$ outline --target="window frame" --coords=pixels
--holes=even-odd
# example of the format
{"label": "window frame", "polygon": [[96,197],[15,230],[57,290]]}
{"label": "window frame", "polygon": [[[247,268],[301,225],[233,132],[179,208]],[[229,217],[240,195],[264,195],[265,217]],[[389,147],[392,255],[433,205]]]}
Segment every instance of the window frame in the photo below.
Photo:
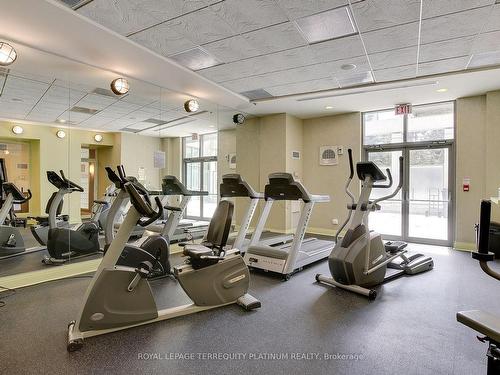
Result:
{"label": "window frame", "polygon": [[[186,157],[186,143],[188,139],[192,140],[192,136],[183,137],[182,140],[182,179],[184,184],[187,185],[187,170],[188,164],[193,163],[200,163],[200,174],[199,178],[200,182],[200,190],[202,190],[204,185],[204,168],[205,162],[217,162],[217,155],[207,156],[203,156],[203,140],[204,136],[211,135],[216,135],[216,140],[217,148],[216,155],[218,152],[218,134],[219,133],[215,132],[198,135],[199,155],[201,156],[195,157]],[[200,196],[200,215],[198,216],[188,215],[186,210],[184,214],[184,218],[191,220],[196,220],[203,221],[210,220],[211,217],[204,216],[203,205],[204,207],[204,196]],[[215,194],[218,198],[218,186],[216,183],[216,188],[217,190]]]}

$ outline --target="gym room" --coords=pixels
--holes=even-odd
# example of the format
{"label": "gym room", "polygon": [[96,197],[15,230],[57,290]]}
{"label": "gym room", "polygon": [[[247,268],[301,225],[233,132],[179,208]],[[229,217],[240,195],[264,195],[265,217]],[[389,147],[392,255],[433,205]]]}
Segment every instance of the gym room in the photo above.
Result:
{"label": "gym room", "polygon": [[306,374],[500,374],[500,0],[2,0],[0,12],[0,374],[133,374]]}

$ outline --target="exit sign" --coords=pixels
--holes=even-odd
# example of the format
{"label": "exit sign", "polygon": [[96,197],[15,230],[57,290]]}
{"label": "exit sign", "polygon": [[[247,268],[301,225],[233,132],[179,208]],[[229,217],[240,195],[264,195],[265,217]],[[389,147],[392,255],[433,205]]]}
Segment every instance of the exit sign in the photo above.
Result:
{"label": "exit sign", "polygon": [[412,105],[410,104],[400,104],[395,107],[395,115],[400,115],[411,114],[412,110]]}

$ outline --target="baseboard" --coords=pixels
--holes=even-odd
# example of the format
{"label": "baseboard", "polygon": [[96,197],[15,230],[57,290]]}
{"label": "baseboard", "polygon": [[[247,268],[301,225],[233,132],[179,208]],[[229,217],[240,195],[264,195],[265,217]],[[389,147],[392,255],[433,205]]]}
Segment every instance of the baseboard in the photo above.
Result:
{"label": "baseboard", "polygon": [[454,250],[465,251],[467,252],[476,251],[476,245],[475,243],[461,242],[454,242],[453,247]]}
{"label": "baseboard", "polygon": [[96,271],[101,261],[101,257],[93,260],[83,261],[71,264],[66,264],[62,266],[49,266],[45,269],[1,277],[0,278],[0,285],[5,288],[14,289],[40,284],[45,282],[57,280],[65,278],[73,277]]}

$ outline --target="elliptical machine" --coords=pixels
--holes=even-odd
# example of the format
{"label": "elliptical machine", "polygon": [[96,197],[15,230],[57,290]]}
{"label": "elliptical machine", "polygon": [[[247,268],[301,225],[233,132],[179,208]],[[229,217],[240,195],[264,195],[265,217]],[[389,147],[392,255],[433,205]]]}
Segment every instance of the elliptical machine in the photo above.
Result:
{"label": "elliptical machine", "polygon": [[[477,337],[480,342],[488,343],[487,359],[487,375],[496,375],[500,374],[500,316],[481,310],[466,311],[458,312],[456,316],[457,321],[484,335],[483,337]],[[500,281],[500,273],[494,270],[487,263],[495,260],[495,254],[489,251],[490,221],[491,223],[491,201],[483,200],[481,203],[479,228],[477,242],[477,252],[471,252],[472,258],[478,261],[482,270],[488,275]]]}
{"label": "elliptical machine", "polygon": [[[431,270],[434,265],[433,258],[420,254],[406,255],[407,251],[404,244],[394,249],[385,247],[380,234],[368,229],[368,216],[371,211],[376,211],[381,209],[379,202],[393,198],[401,190],[403,183],[403,157],[399,157],[399,183],[396,189],[390,194],[371,201],[369,199],[372,189],[377,188],[387,189],[393,186],[393,179],[389,168],[386,169],[387,176],[372,162],[357,162],[356,167],[357,176],[362,183],[362,189],[356,204],[354,196],[349,190],[349,186],[354,176],[354,171],[351,148],[348,152],[349,158],[350,174],[344,190],[351,199],[351,204],[347,205],[350,214],[337,233],[335,247],[329,257],[329,266],[332,277],[327,277],[317,273],[315,281],[320,282],[366,296],[371,300],[375,300],[377,293],[373,287],[403,275],[412,275]],[[349,227],[341,241],[338,237],[340,233],[348,223]],[[390,179],[388,184],[375,184],[386,180]],[[398,257],[402,261],[393,263]],[[388,272],[388,268],[393,268],[392,272]],[[354,216],[350,219],[354,211]]]}
{"label": "elliptical machine", "polygon": [[[163,210],[160,198],[156,197],[157,211],[154,210],[147,193],[141,194],[132,182],[125,182],[124,187],[129,195],[132,206],[127,213],[126,217],[99,266],[85,294],[84,301],[77,320],[68,324],[68,351],[73,351],[82,347],[84,338],[95,336],[194,313],[235,303],[248,310],[260,307],[260,302],[247,293],[249,286],[249,270],[237,250],[225,252],[221,249],[212,249],[201,245],[185,246],[183,253],[187,258],[186,263],[174,268],[174,275],[187,295],[193,302],[189,304],[158,310],[148,279],[152,267],[150,262],[144,262],[136,267],[121,267],[116,264],[136,223],[146,226],[162,216]],[[227,241],[232,213],[232,204],[225,201],[223,206],[218,207],[214,216],[222,221],[214,224],[214,231],[218,233],[220,228]],[[160,236],[167,246],[169,241]]]}
{"label": "elliptical machine", "polygon": [[[170,258],[169,247],[161,236],[152,235],[146,237],[141,243],[129,244],[125,244],[122,252],[116,263],[117,266],[135,267],[144,262],[150,262],[152,266],[151,271],[148,276],[150,278],[155,278],[172,274],[169,256]],[[124,206],[128,204],[130,198],[125,186],[126,183],[131,183],[137,191],[144,195],[149,193],[143,185],[139,183],[135,177],[130,176],[126,176],[123,165],[117,166],[118,175],[109,167],[105,168],[109,179],[114,185],[118,193],[113,202],[108,212],[105,229],[105,244],[104,251],[106,252],[110,246],[114,238],[114,224],[122,214]]]}
{"label": "elliptical machine", "polygon": [[11,214],[14,204],[22,204],[30,200],[32,196],[31,192],[28,188],[28,194],[27,198],[12,182],[5,182],[2,184],[6,197],[0,211],[0,257],[24,253],[26,249],[23,238],[18,228],[12,225],[12,220],[10,225],[5,224],[8,217]]}
{"label": "elliptical machine", "polygon": [[55,196],[49,210],[49,228],[47,246],[49,256],[45,256],[42,262],[45,264],[61,264],[72,259],[78,258],[95,254],[100,252],[100,247],[98,239],[99,233],[98,225],[94,222],[85,222],[74,228],[57,227],[56,222],[56,211],[60,203],[63,199],[64,195],[72,193],[75,191],[80,192],[85,191],[82,187],[66,178],[62,170],[59,175],[53,171],[47,171],[47,175],[49,182],[59,189]]}

